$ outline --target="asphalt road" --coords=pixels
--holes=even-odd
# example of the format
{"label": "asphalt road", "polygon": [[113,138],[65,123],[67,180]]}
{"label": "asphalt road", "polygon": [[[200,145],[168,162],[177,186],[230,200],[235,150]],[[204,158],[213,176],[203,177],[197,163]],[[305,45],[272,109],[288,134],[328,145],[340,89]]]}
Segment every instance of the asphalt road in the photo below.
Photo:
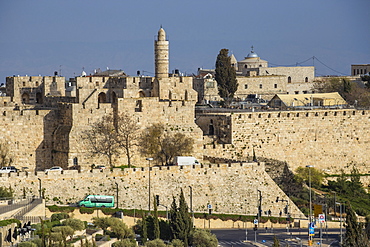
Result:
{"label": "asphalt road", "polygon": [[[274,237],[274,235],[277,237],[282,245],[288,244],[293,247],[307,246],[308,234],[308,229],[290,229],[288,233],[286,229],[276,229],[270,230],[260,229],[254,232],[253,229],[247,229],[247,236],[246,233],[246,229],[216,229],[210,231],[217,236],[219,242],[219,246],[225,247],[252,246],[272,246]],[[332,247],[339,246],[340,236],[340,229],[328,229],[328,233],[327,235],[325,229],[323,229],[322,234],[322,246],[330,246]],[[313,246],[320,246],[320,229],[315,229],[315,235],[313,241]],[[343,234],[344,237],[344,231]]]}

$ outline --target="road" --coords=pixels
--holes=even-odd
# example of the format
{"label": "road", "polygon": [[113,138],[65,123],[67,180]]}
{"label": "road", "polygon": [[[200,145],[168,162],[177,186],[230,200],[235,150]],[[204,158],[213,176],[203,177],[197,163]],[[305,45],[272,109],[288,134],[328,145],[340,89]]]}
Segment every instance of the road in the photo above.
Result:
{"label": "road", "polygon": [[[217,236],[219,241],[219,245],[223,247],[254,246],[272,246],[274,237],[274,235],[277,237],[282,245],[288,244],[293,247],[307,246],[308,233],[308,229],[290,229],[288,233],[286,229],[276,229],[270,230],[260,229],[255,232],[253,229],[247,229],[247,237],[246,234],[246,229],[216,229],[210,231]],[[322,237],[322,246],[329,246],[334,247],[339,245],[338,243],[340,239],[340,229],[328,229],[328,235],[323,228]],[[313,243],[313,246],[320,246],[320,230],[315,228],[315,234]],[[255,239],[257,240],[255,243]]]}

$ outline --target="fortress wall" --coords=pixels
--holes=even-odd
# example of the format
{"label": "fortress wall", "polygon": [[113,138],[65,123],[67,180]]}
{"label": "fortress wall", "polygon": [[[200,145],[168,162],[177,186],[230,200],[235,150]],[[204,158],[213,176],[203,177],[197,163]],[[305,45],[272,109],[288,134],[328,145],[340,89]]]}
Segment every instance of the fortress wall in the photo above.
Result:
{"label": "fortress wall", "polygon": [[51,120],[54,113],[49,110],[26,110],[14,111],[13,108],[8,108],[4,107],[0,109],[2,113],[0,116],[0,133],[1,131],[0,141],[8,144],[13,160],[13,165],[19,168],[24,167],[28,167],[33,170],[37,164],[50,163],[50,156],[44,151],[51,147],[51,131],[53,124]]}
{"label": "fortress wall", "polygon": [[[356,163],[360,172],[369,173],[370,156],[366,153],[370,140],[370,111],[354,110],[347,110],[332,110],[298,111],[240,113],[231,115],[232,119],[232,144],[235,148],[235,152],[240,154],[243,157],[251,156],[254,148],[256,155],[288,162],[294,171],[299,166],[313,165],[317,168],[322,169],[330,173],[339,173],[341,169],[351,168],[350,163]],[[219,155],[221,149],[225,150],[224,154],[230,155],[229,158],[236,158],[234,154],[221,147],[214,149],[206,147],[204,155],[211,156]]]}
{"label": "fortress wall", "polygon": [[[186,166],[152,167],[150,172],[151,180],[151,202],[154,195],[159,195],[161,204],[170,207],[173,195],[177,197],[181,189],[184,191],[185,197],[189,206],[190,190],[188,186],[192,186],[193,208],[195,212],[207,212],[207,204],[211,204],[215,213],[257,214],[257,190],[261,190],[262,200],[262,211],[271,210],[273,215],[278,215],[286,203],[275,202],[277,196],[284,199],[290,200],[272,180],[264,170],[264,163],[236,163],[234,164],[204,165]],[[97,169],[90,172],[80,172],[71,170],[46,174],[42,172],[32,173],[24,173],[5,175],[0,175],[0,183],[7,187],[11,186],[15,191],[16,195],[21,196],[25,187],[27,196],[39,195],[40,178],[42,188],[45,188],[46,201],[51,204],[59,202],[63,204],[75,203],[88,194],[116,195],[117,182],[119,192],[118,199],[120,207],[125,208],[148,209],[148,197],[149,171],[146,167],[121,170],[116,168],[111,173],[108,169],[100,173]],[[302,215],[295,205],[290,201],[290,206],[293,217],[301,217]],[[166,210],[160,206],[159,210]]]}

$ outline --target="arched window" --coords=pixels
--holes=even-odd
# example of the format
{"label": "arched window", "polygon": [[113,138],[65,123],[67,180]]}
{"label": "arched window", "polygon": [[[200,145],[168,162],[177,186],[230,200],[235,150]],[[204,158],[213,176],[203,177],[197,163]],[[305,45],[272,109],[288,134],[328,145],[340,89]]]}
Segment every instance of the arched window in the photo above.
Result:
{"label": "arched window", "polygon": [[187,102],[188,98],[188,92],[189,91],[185,90],[185,99]]}
{"label": "arched window", "polygon": [[101,103],[106,103],[106,94],[102,92],[102,94],[101,92],[98,96],[98,102]]}
{"label": "arched window", "polygon": [[27,104],[29,103],[29,94],[27,93],[23,93],[22,96],[22,103]]}
{"label": "arched window", "polygon": [[289,75],[288,79],[288,83],[291,83],[291,77]]}
{"label": "arched window", "polygon": [[305,77],[305,82],[308,82],[308,77]]}
{"label": "arched window", "polygon": [[111,95],[112,99],[112,101],[111,99],[112,103],[117,103],[117,96],[115,92],[113,91]]}

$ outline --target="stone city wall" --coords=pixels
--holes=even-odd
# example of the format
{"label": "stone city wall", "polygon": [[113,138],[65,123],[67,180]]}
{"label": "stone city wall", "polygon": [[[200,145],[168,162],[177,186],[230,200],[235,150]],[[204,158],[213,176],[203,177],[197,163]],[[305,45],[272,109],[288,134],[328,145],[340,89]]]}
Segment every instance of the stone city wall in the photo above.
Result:
{"label": "stone city wall", "polygon": [[[160,195],[160,204],[170,207],[174,196],[178,198],[181,189],[183,190],[189,206],[190,190],[189,186],[192,187],[193,208],[195,212],[208,212],[206,204],[211,204],[214,213],[242,214],[255,215],[257,211],[259,190],[262,196],[262,211],[270,210],[276,217],[285,206],[283,202],[275,203],[276,197],[289,201],[292,216],[296,218],[303,216],[299,210],[269,176],[265,171],[264,163],[234,163],[232,164],[206,165],[182,166],[152,167],[150,171],[151,197],[152,203],[154,195]],[[76,203],[87,195],[91,194],[116,196],[118,185],[118,195],[119,207],[124,208],[148,209],[149,167],[144,168],[115,169],[111,173],[108,169],[101,172],[97,169],[86,172],[68,170],[46,174],[42,172],[33,173],[5,174],[0,175],[0,183],[6,187],[11,186],[17,196],[22,196],[25,187],[27,196],[39,196],[39,185],[44,189],[47,203],[58,203],[63,204]],[[159,207],[159,211],[166,209]]]}
{"label": "stone city wall", "polygon": [[[369,173],[370,157],[367,152],[368,145],[370,141],[370,110],[327,110],[297,111],[255,112],[227,114],[231,120],[229,131],[231,138],[231,143],[220,145],[209,144],[204,146],[204,155],[212,157],[223,157],[232,159],[245,160],[253,155],[253,148],[257,156],[275,159],[287,162],[293,170],[300,166],[312,165],[329,173],[340,173],[340,169],[350,170],[354,163],[361,173]],[[210,122],[213,121],[212,125],[216,127],[214,114],[203,114],[197,122],[203,130],[209,128]],[[226,118],[220,118],[223,122]]]}

